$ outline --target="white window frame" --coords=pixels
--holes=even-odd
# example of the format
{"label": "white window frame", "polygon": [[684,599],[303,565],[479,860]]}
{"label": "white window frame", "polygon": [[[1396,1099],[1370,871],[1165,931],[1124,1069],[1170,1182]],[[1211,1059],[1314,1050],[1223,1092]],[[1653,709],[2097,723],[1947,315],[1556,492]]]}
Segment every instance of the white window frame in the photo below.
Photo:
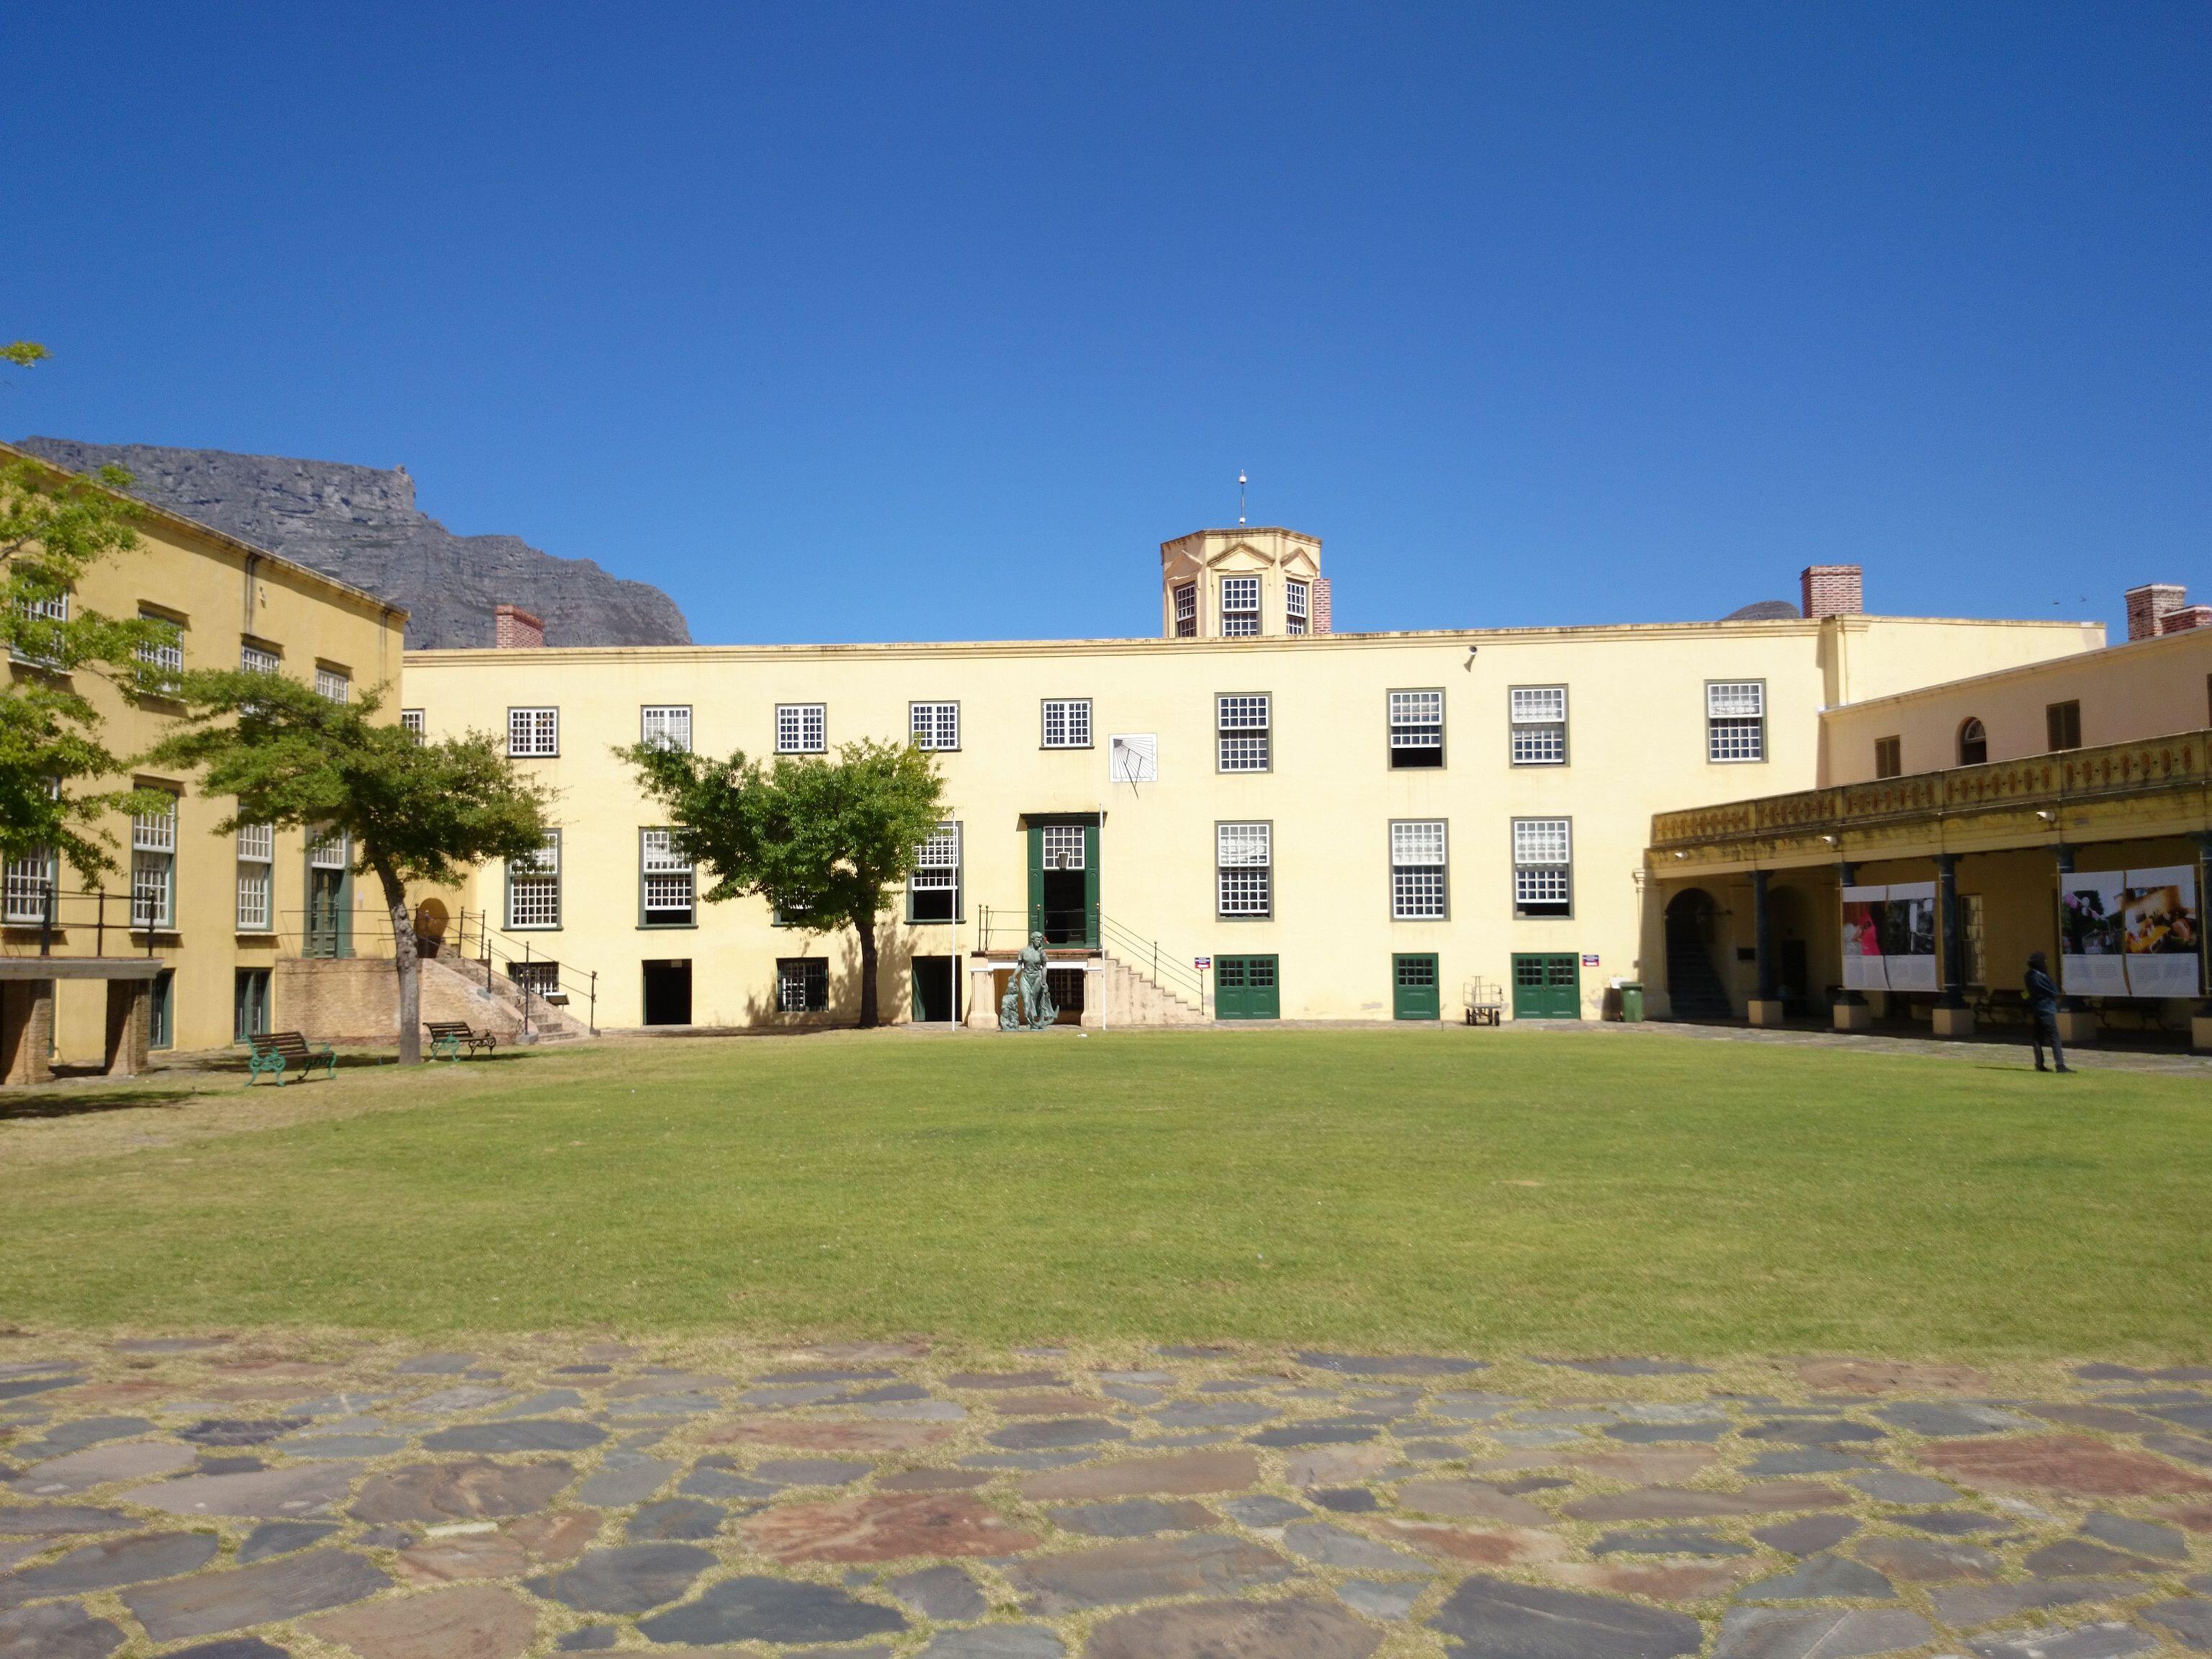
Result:
{"label": "white window frame", "polygon": [[18,602],[19,613],[27,619],[48,621],[58,623],[66,623],[69,617],[70,593],[65,590],[55,597],[46,599],[24,599]]}
{"label": "white window frame", "polygon": [[1292,580],[1285,583],[1285,631],[1290,636],[1303,636],[1309,634],[1310,621],[1310,584],[1305,581]]}
{"label": "white window frame", "polygon": [[1090,698],[1043,699],[1041,710],[1041,746],[1047,749],[1088,749],[1092,747],[1092,703]]}
{"label": "white window frame", "polygon": [[1438,921],[1449,919],[1449,832],[1446,820],[1395,820],[1389,824],[1392,917],[1398,921]]}
{"label": "white window frame", "polygon": [[58,877],[58,864],[53,852],[46,849],[6,863],[4,875],[4,920],[7,926],[40,926],[46,919],[50,895],[55,890]]}
{"label": "white window frame", "polygon": [[1198,584],[1194,580],[1173,585],[1170,590],[1175,636],[1180,638],[1196,637],[1198,633]]}
{"label": "white window frame", "polygon": [[909,702],[909,729],[912,740],[922,750],[935,751],[957,751],[960,747],[960,703],[954,702]]}
{"label": "white window frame", "polygon": [[689,705],[646,705],[641,707],[641,744],[684,753],[692,750],[692,707]]}
{"label": "white window frame", "polygon": [[171,636],[162,641],[138,645],[135,655],[141,666],[140,690],[159,696],[173,692],[177,678],[182,674],[185,666],[181,626],[174,618],[141,608],[139,621],[161,623],[172,630]]}
{"label": "white window frame", "polygon": [[[927,926],[956,924],[964,920],[962,825],[956,820],[942,821],[918,848],[915,866],[908,875],[907,916],[909,925]],[[941,917],[920,918],[915,912],[915,896],[921,893],[951,893],[951,915]]]}
{"label": "white window frame", "polygon": [[1568,758],[1568,688],[1564,684],[1518,686],[1509,688],[1509,722],[1510,729],[1510,764],[1518,767],[1565,766]]}
{"label": "white window frame", "polygon": [[1220,623],[1222,637],[1257,637],[1261,633],[1261,580],[1258,575],[1224,575],[1219,580]]}
{"label": "white window frame", "polygon": [[1224,773],[1264,773],[1272,770],[1272,693],[1237,693],[1217,695],[1217,770]]}
{"label": "white window frame", "polygon": [[271,673],[282,672],[283,659],[281,653],[248,641],[241,641],[240,666],[241,672]]}
{"label": "white window frame", "polygon": [[140,930],[164,931],[173,927],[177,842],[177,805],[173,799],[166,812],[133,815],[131,837],[132,860],[131,927]]}
{"label": "white window frame", "polygon": [[274,828],[269,824],[240,824],[236,833],[236,893],[234,927],[240,934],[263,934],[276,932],[273,901]]}
{"label": "white window frame", "polygon": [[1446,699],[1440,687],[1390,690],[1387,695],[1388,738],[1390,763],[1394,769],[1409,769],[1419,763],[1412,760],[1400,762],[1399,756],[1426,756],[1433,751],[1437,768],[1444,765]]}
{"label": "white window frame", "polygon": [[[667,828],[642,828],[640,832],[640,927],[657,929],[695,927],[697,921],[697,894],[696,865],[674,848],[672,831]],[[680,910],[681,920],[671,919]]]}
{"label": "white window frame", "polygon": [[419,743],[427,740],[427,722],[426,711],[420,708],[403,708],[400,712],[400,725]]}
{"label": "white window frame", "polygon": [[[549,829],[545,843],[538,853],[526,859],[507,861],[506,927],[508,931],[556,931],[561,928],[562,900],[561,871],[562,830]],[[526,902],[518,907],[519,896]]]}
{"label": "white window frame", "polygon": [[516,758],[538,758],[557,757],[560,753],[560,711],[556,706],[510,706],[507,710],[507,755]]}
{"label": "white window frame", "polygon": [[826,703],[782,703],[775,706],[775,752],[781,754],[819,754],[826,751]]}
{"label": "white window frame", "polygon": [[1767,760],[1765,684],[1765,680],[1706,681],[1705,690],[1709,763],[1719,764],[1763,763]]}
{"label": "white window frame", "polygon": [[350,674],[343,670],[327,667],[319,665],[315,670],[314,688],[318,694],[334,702],[344,704],[349,702]]}
{"label": "white window frame", "polygon": [[[1573,830],[1571,817],[1515,817],[1510,825],[1513,865],[1513,907],[1516,918],[1528,920],[1564,920],[1573,916]],[[1530,911],[1527,907],[1536,904],[1561,906],[1559,910]]]}
{"label": "white window frame", "polygon": [[1273,918],[1272,821],[1237,821],[1215,823],[1217,917],[1222,920],[1266,920]]}
{"label": "white window frame", "polygon": [[1087,826],[1080,824],[1047,824],[1041,827],[1040,849],[1041,868],[1047,870],[1080,871],[1087,868],[1086,847]]}

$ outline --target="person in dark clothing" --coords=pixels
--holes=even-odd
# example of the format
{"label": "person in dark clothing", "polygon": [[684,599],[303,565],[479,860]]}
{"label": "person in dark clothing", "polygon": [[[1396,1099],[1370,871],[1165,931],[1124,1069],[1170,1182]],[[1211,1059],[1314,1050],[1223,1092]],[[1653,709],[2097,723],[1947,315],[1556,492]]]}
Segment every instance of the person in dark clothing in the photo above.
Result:
{"label": "person in dark clothing", "polygon": [[2051,1070],[2045,1064],[2044,1048],[2050,1047],[2057,1073],[2069,1073],[2073,1069],[2067,1066],[2057,1026],[2058,990],[2049,974],[2045,953],[2035,951],[2029,957],[2024,983],[2024,995],[2032,1024],[2032,1039],[2037,1071]]}

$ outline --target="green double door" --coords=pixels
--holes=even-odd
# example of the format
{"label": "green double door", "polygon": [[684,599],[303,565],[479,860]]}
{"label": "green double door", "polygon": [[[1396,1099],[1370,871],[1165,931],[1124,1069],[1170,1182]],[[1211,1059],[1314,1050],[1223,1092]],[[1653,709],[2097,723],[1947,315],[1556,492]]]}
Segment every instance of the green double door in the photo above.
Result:
{"label": "green double door", "polygon": [[1431,953],[1399,953],[1393,956],[1393,1015],[1396,1020],[1437,1020],[1442,1016],[1437,955]]}
{"label": "green double door", "polygon": [[1027,817],[1029,932],[1044,933],[1048,945],[1097,949],[1099,944],[1099,825],[1097,815],[1031,815]]}
{"label": "green double door", "polygon": [[1512,958],[1513,1012],[1516,1018],[1580,1019],[1579,957],[1571,953],[1516,953]]}
{"label": "green double door", "polygon": [[1279,1018],[1279,957],[1272,955],[1217,957],[1214,965],[1215,988],[1214,1010],[1216,1019],[1273,1019]]}

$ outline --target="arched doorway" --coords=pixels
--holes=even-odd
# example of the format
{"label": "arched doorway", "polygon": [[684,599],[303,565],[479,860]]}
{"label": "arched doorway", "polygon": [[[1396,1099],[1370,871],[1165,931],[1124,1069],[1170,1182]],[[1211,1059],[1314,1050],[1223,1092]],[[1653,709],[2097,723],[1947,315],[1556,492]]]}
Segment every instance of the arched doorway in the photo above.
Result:
{"label": "arched doorway", "polygon": [[1734,1006],[1715,967],[1712,945],[1718,919],[1718,908],[1711,896],[1702,889],[1692,887],[1680,891],[1668,902],[1664,915],[1669,999],[1674,1018],[1718,1021],[1734,1017]]}

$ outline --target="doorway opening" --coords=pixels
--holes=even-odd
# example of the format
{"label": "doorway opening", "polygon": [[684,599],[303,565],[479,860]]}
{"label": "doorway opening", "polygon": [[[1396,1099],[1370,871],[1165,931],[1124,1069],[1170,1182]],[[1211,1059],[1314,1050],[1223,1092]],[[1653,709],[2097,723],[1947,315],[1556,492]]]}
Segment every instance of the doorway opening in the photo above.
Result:
{"label": "doorway opening", "polygon": [[911,1018],[917,1023],[953,1024],[958,1021],[957,960],[950,955],[916,956],[911,959],[912,1006]]}
{"label": "doorway opening", "polygon": [[688,1025],[692,1023],[692,963],[688,959],[648,960],[642,963],[643,1024],[649,1026]]}

